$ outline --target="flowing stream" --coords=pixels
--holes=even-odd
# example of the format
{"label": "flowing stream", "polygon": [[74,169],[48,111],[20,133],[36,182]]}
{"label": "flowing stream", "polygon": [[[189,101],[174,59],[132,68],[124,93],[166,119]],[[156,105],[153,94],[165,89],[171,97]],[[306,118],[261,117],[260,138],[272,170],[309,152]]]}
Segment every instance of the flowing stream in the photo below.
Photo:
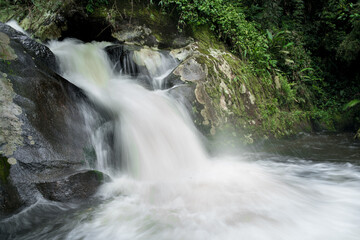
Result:
{"label": "flowing stream", "polygon": [[[113,181],[103,185],[97,195],[99,200],[83,206],[50,202],[42,200],[8,220],[8,224],[23,230],[14,235],[18,239],[94,239],[193,240],[201,239],[292,240],[360,240],[360,145],[350,141],[342,144],[340,140],[328,143],[329,151],[320,151],[327,145],[326,141],[335,137],[319,137],[304,136],[292,146],[288,147],[282,141],[276,144],[280,149],[270,145],[260,151],[243,151],[232,155],[208,153],[183,104],[171,97],[167,89],[161,89],[163,79],[176,65],[176,61],[163,54],[155,65],[151,60],[151,74],[154,90],[148,90],[137,83],[133,77],[115,72],[103,49],[108,43],[84,44],[74,40],[66,40],[62,42],[51,42],[50,47],[57,57],[64,77],[84,90],[92,101],[106,109],[112,116],[112,122],[98,125],[92,112],[84,109],[97,159],[94,167],[110,175]],[[329,154],[334,147],[345,147],[333,155]],[[110,132],[114,138],[111,144],[105,138]],[[302,152],[287,151],[283,149],[297,149]]]}

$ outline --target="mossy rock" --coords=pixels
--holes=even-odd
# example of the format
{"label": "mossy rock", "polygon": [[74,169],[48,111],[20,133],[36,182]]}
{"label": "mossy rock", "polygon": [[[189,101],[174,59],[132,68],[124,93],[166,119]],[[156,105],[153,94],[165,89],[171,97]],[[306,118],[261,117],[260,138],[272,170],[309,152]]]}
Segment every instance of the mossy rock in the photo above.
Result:
{"label": "mossy rock", "polygon": [[310,128],[310,123],[308,119],[308,114],[295,104],[295,100],[285,96],[290,102],[278,100],[287,92],[283,91],[288,85],[287,80],[279,76],[263,75],[259,76],[255,74],[251,63],[243,61],[228,51],[225,45],[217,40],[206,25],[192,30],[192,34],[197,41],[184,48],[173,50],[175,57],[180,55],[182,62],[171,76],[175,75],[186,84],[190,83],[195,84],[194,93],[196,101],[192,103],[194,111],[200,113],[194,121],[202,132],[209,136],[221,136],[225,135],[234,143],[239,142],[250,144],[260,139],[272,137],[281,137],[295,134],[299,131]]}

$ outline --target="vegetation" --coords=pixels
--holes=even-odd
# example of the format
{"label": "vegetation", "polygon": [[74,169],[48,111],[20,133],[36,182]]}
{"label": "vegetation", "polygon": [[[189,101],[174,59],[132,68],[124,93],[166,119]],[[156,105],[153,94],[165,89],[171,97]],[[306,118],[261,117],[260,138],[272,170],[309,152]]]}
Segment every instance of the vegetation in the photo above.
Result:
{"label": "vegetation", "polygon": [[[267,79],[269,75],[273,78],[278,77],[285,77],[287,94],[280,97],[276,100],[286,105],[294,101],[303,109],[309,111],[313,119],[327,123],[328,127],[353,128],[360,125],[359,114],[359,108],[351,108],[343,109],[344,104],[360,96],[360,75],[358,71],[360,47],[360,1],[345,0],[315,1],[291,0],[258,0],[254,1],[244,0],[216,0],[212,1],[208,0],[199,1],[195,0],[162,0],[157,3],[168,12],[173,12],[178,17],[179,29],[185,29],[190,26],[207,25],[220,39],[226,43],[233,52],[249,63],[260,78]],[[350,124],[339,124],[346,117]],[[339,114],[344,116],[338,119]]]}
{"label": "vegetation", "polygon": [[101,5],[105,5],[109,3],[108,2],[107,0],[87,0],[86,8],[87,12],[92,13],[94,12],[94,9],[100,7]]}

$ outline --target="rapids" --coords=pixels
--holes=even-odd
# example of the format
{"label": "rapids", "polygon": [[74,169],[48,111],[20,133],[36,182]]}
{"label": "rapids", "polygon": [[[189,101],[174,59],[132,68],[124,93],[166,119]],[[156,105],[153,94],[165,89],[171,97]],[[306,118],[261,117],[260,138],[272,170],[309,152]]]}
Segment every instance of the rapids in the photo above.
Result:
{"label": "rapids", "polygon": [[[304,158],[276,153],[243,151],[234,155],[224,154],[210,154],[206,151],[201,135],[194,126],[191,119],[182,103],[172,98],[167,89],[160,89],[163,80],[174,66],[166,63],[170,59],[163,56],[157,59],[162,62],[158,65],[170,67],[151,69],[154,90],[149,90],[137,83],[133,77],[116,73],[103,48],[110,43],[84,43],[74,40],[66,40],[62,42],[51,42],[50,47],[57,57],[63,77],[83,89],[92,101],[107,110],[111,115],[113,120],[110,127],[106,124],[98,126],[92,112],[84,109],[84,115],[88,120],[92,143],[97,157],[96,168],[112,176],[112,181],[103,185],[97,195],[98,200],[87,205],[59,204],[43,200],[7,220],[4,224],[10,228],[23,230],[12,233],[18,239],[137,239],[152,240],[169,239],[176,240],[217,239],[276,240],[355,240],[360,238],[360,192],[359,145],[352,146],[356,150],[352,161],[341,162],[341,156],[329,162],[324,151],[324,159],[317,161],[308,156]],[[111,131],[115,140],[110,145],[105,137]]]}

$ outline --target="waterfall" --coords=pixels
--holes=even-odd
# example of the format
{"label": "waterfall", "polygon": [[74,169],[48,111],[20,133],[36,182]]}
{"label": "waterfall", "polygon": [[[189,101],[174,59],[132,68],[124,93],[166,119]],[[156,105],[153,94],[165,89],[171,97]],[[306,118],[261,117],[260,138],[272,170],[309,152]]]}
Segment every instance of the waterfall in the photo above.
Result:
{"label": "waterfall", "polygon": [[[168,56],[157,53],[156,57],[148,57],[144,54],[135,56],[135,62],[149,68],[150,77],[156,90],[148,90],[134,81],[134,77],[119,71],[113,71],[114,67],[103,49],[111,44],[105,43],[83,43],[73,40],[66,40],[62,42],[50,42],[50,47],[57,57],[63,76],[84,90],[91,100],[108,111],[112,115],[112,120],[100,126],[91,123],[96,122],[96,117],[90,111],[84,110],[92,136],[92,141],[97,157],[97,168],[111,175],[114,181],[104,185],[98,196],[105,200],[98,206],[82,213],[83,217],[65,224],[64,229],[71,229],[64,235],[59,233],[60,238],[73,239],[200,239],[297,240],[354,240],[359,238],[360,210],[360,176],[357,170],[329,163],[315,164],[305,161],[301,163],[272,161],[271,156],[260,156],[267,161],[261,162],[254,161],[244,156],[223,156],[216,158],[208,156],[201,141],[200,136],[183,106],[161,89],[163,78],[175,67]],[[106,137],[111,133],[114,140],[110,144]],[[120,168],[115,167],[119,161],[123,163]],[[352,181],[340,180],[345,176]],[[110,155],[115,150],[118,154]]]}
{"label": "waterfall", "polygon": [[[116,123],[115,129],[116,149],[120,149],[121,155],[119,161],[124,161],[126,166],[122,173],[126,173],[139,179],[165,179],[179,177],[198,167],[207,157],[197,132],[183,107],[167,95],[166,91],[150,91],[132,81],[131,76],[113,72],[111,64],[103,48],[108,44],[83,44],[74,40],[68,40],[63,42],[52,42],[51,49],[58,58],[63,76],[86,91],[90,98],[95,102],[111,112]],[[143,60],[149,71],[154,82],[154,86],[161,87],[162,81],[173,65],[167,63],[169,58],[157,53],[155,59],[160,63],[153,63],[153,58]],[[100,131],[108,131],[102,126],[102,130],[98,129],[95,132],[97,136],[92,138],[97,156],[101,156],[103,142],[105,134]],[[98,165],[112,167],[103,163],[107,157],[98,157]],[[103,167],[98,170],[111,172]]]}

